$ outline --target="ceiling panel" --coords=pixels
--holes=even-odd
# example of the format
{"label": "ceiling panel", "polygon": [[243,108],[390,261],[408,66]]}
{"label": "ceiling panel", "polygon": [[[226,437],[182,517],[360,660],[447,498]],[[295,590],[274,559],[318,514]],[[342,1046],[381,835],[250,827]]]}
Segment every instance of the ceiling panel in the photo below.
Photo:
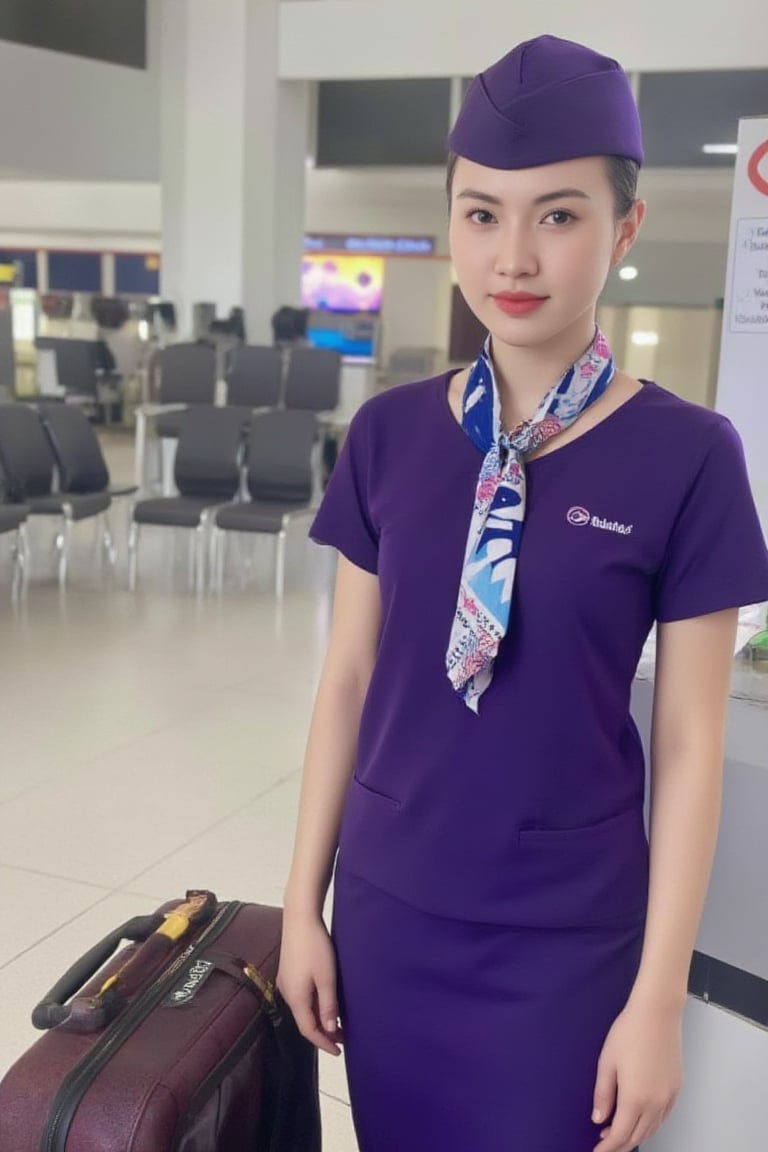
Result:
{"label": "ceiling panel", "polygon": [[649,167],[733,167],[733,157],[705,155],[703,145],[710,143],[736,143],[739,118],[750,116],[768,115],[768,70],[745,70],[739,71],[672,73],[647,73],[641,77],[639,103],[645,141],[646,163]]}

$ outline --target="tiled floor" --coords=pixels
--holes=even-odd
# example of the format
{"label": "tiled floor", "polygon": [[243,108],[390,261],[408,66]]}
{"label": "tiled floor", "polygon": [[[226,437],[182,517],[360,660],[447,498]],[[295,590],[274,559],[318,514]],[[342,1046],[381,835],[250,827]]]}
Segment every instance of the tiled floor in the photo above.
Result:
{"label": "tiled floor", "polygon": [[[138,595],[126,590],[123,511],[113,513],[122,556],[115,577],[98,571],[93,526],[79,525],[69,590],[61,597],[49,574],[50,533],[43,525],[33,525],[33,576],[26,604],[12,608],[6,541],[0,541],[0,889],[3,911],[0,951],[4,1006],[0,1031],[0,1074],[36,1038],[28,1019],[32,1007],[72,960],[117,924],[193,887],[211,887],[220,897],[279,903],[290,859],[304,741],[329,620],[333,571],[333,557],[308,544],[300,526],[289,544],[288,591],[282,609],[272,599],[270,542],[258,542],[247,588],[237,579],[250,550],[233,551],[225,595],[198,599],[187,591],[185,542],[174,547],[166,533],[148,534]],[[342,1061],[321,1057],[325,1147],[331,1152],[353,1152],[355,1148]],[[129,445],[120,442],[109,451],[114,480],[131,479]]]}

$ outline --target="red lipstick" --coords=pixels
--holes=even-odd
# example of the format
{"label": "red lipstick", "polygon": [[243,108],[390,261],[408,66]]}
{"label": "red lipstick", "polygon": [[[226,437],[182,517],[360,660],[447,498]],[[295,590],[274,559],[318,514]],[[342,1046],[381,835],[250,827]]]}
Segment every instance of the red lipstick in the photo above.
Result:
{"label": "red lipstick", "polygon": [[509,315],[526,315],[535,311],[546,301],[547,297],[539,296],[523,292],[517,293],[503,292],[493,295],[494,301],[501,310]]}

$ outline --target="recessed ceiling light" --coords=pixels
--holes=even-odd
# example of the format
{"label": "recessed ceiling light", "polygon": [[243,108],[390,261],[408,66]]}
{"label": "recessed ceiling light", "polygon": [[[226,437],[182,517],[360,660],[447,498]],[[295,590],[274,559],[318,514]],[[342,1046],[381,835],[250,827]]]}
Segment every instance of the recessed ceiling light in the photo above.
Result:
{"label": "recessed ceiling light", "polygon": [[736,155],[738,151],[738,144],[734,143],[713,143],[703,145],[702,149],[705,154],[712,155]]}
{"label": "recessed ceiling light", "polygon": [[657,332],[649,331],[636,331],[632,333],[631,340],[634,345],[639,346],[657,346],[659,342],[659,336]]}
{"label": "recessed ceiling light", "polygon": [[633,266],[625,266],[620,269],[619,274],[620,279],[627,281],[631,281],[637,278],[638,274],[638,269]]}

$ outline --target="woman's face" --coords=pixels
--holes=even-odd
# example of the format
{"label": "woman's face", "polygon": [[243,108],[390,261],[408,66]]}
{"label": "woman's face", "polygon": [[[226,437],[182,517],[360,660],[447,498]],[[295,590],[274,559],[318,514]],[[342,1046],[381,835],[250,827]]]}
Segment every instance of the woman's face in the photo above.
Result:
{"label": "woman's face", "polygon": [[450,218],[450,250],[459,284],[471,310],[496,339],[513,346],[543,345],[573,332],[592,330],[596,304],[611,267],[624,257],[633,244],[646,209],[639,201],[626,219],[617,221],[614,196],[603,157],[587,157],[529,169],[508,171],[487,168],[462,158],[457,161],[452,190]]}

